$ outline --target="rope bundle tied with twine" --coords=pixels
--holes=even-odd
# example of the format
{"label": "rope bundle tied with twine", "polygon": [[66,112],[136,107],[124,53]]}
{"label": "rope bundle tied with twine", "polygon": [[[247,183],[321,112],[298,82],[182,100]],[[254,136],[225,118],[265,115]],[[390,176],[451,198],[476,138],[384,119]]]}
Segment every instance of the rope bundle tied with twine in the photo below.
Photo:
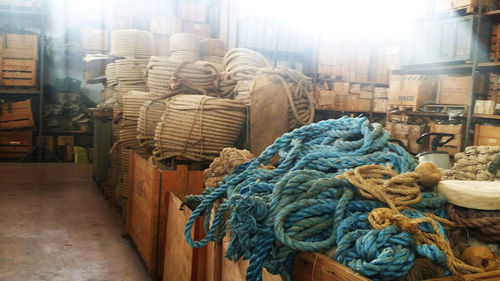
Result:
{"label": "rope bundle tied with twine", "polygon": [[208,169],[204,170],[204,182],[205,188],[210,188],[217,187],[217,184],[223,180],[225,176],[230,174],[235,168],[244,163],[249,161],[255,157],[250,151],[246,150],[241,150],[234,148],[224,148],[221,152],[219,157],[213,160]]}
{"label": "rope bundle tied with twine", "polygon": [[246,106],[240,102],[231,100],[199,95],[178,95],[165,100],[166,108],[156,128],[154,140],[155,142],[155,148],[153,152],[154,157],[158,160],[162,160],[170,157],[179,156],[194,160],[212,160],[216,158],[224,148],[234,146],[246,119]]}

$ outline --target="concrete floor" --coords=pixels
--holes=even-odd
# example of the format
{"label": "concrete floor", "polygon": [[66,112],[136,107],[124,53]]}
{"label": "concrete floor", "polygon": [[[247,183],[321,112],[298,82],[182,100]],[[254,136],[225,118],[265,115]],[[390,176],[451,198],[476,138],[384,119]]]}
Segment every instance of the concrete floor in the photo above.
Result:
{"label": "concrete floor", "polygon": [[129,241],[121,237],[121,224],[118,217],[108,205],[100,191],[91,179],[91,165],[66,163],[20,164],[0,163],[0,281],[93,281],[115,280],[130,281],[150,281],[145,269],[138,254]]}

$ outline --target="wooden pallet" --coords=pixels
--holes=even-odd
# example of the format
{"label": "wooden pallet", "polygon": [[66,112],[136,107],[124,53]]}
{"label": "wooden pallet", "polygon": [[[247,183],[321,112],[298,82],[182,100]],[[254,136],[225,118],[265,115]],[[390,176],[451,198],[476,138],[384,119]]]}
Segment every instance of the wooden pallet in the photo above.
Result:
{"label": "wooden pallet", "polygon": [[10,59],[3,59],[2,72],[1,79],[2,77],[1,84],[3,86],[9,86],[32,87],[36,86],[37,60]]}
{"label": "wooden pallet", "polygon": [[463,110],[464,113],[466,113],[468,109],[468,106],[460,105],[452,105],[440,104],[436,104],[434,105],[424,105],[423,110],[424,112],[441,113],[448,113],[452,110]]}
{"label": "wooden pallet", "polygon": [[0,130],[8,130],[22,128],[29,128],[34,126],[34,122],[30,99],[28,99],[23,101],[11,103],[8,103],[0,105]]}

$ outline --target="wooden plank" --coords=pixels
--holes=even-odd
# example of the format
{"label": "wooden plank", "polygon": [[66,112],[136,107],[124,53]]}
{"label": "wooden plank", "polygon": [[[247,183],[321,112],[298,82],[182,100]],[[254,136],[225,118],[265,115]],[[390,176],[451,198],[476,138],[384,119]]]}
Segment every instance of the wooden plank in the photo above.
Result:
{"label": "wooden plank", "polygon": [[160,195],[160,173],[158,169],[138,155],[131,151],[131,155],[129,169],[129,185],[127,207],[126,229],[128,234],[130,235],[147,267],[148,273],[154,276],[158,276],[157,268],[158,250],[158,230]]}
{"label": "wooden plank", "polygon": [[[165,253],[164,262],[163,281],[175,281],[180,280],[201,281],[206,280],[206,248],[193,248],[185,241],[184,232],[184,226],[193,212],[186,207],[181,208],[182,202],[180,198],[173,193],[169,193],[168,210],[168,219],[166,224]],[[201,238],[203,229],[202,220],[198,220],[192,230],[192,234],[197,240]]]}
{"label": "wooden plank", "polygon": [[310,253],[300,252],[294,259],[292,266],[292,280],[295,281],[365,281],[371,281],[371,279],[365,277],[345,266],[324,255],[317,253]]}
{"label": "wooden plank", "polygon": [[465,275],[457,277],[455,276],[442,278],[434,279],[429,279],[425,281],[459,281],[457,280],[464,281],[496,281],[500,280],[500,270],[495,271],[480,273]]}

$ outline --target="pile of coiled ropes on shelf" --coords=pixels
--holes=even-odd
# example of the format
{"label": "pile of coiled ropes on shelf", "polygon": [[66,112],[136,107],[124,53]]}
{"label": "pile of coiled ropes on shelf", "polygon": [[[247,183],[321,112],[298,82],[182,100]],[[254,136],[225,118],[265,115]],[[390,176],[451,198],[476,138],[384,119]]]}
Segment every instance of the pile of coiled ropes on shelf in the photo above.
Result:
{"label": "pile of coiled ropes on shelf", "polygon": [[[383,180],[395,185],[412,183],[406,177],[415,180],[414,173],[403,174],[401,180],[394,175],[414,171],[416,164],[412,157],[399,146],[389,143],[389,134],[378,124],[370,124],[366,118],[345,118],[323,121],[299,128],[279,138],[258,157],[238,167],[215,188],[209,188],[201,196],[187,196],[187,206],[197,206],[186,225],[185,238],[192,247],[203,247],[211,241],[219,241],[225,236],[226,230],[230,230],[231,240],[225,255],[230,260],[250,259],[246,277],[248,281],[262,280],[263,267],[273,274],[280,274],[287,280],[291,280],[290,273],[292,259],[297,251],[316,252],[325,252],[337,247],[336,260],[364,275],[376,280],[394,279],[404,275],[412,267],[416,254],[425,257],[444,268],[446,272],[468,271],[477,272],[477,268],[469,267],[450,254],[442,223],[450,223],[443,219],[445,198],[432,192],[421,192],[410,185],[414,197],[406,198],[404,194],[391,194],[389,189],[381,188],[390,198],[384,201],[385,196],[365,195],[371,191],[359,189],[352,175],[346,172],[361,166],[373,164],[390,165],[388,177],[395,176],[393,180]],[[196,219],[204,215],[205,238],[195,242],[191,235],[191,229]],[[277,152],[281,161],[275,170],[263,168]],[[374,181],[380,184],[383,177]],[[395,199],[400,195],[404,200]],[[226,222],[226,213],[230,216]]]}

